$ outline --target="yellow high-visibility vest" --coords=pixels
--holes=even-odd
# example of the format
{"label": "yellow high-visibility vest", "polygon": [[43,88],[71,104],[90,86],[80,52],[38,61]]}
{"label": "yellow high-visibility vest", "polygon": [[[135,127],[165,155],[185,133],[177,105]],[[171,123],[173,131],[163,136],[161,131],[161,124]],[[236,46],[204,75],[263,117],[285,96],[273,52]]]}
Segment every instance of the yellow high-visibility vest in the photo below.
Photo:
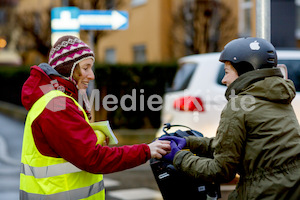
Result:
{"label": "yellow high-visibility vest", "polygon": [[[76,100],[60,91],[56,90],[52,90],[36,101],[28,113],[26,120],[24,131],[21,162],[20,183],[20,199],[23,200],[75,200],[79,199],[98,200],[105,200],[105,192],[102,174],[94,174],[81,170],[69,162],[62,158],[56,158],[42,155],[38,150],[36,146],[33,138],[31,125],[36,118],[40,115],[43,110],[48,108],[48,103],[54,98],[60,96],[64,96],[72,99],[75,103],[83,112],[85,116],[85,120],[89,123],[88,117],[83,109]],[[59,104],[63,102],[58,102],[58,106],[64,106]]]}

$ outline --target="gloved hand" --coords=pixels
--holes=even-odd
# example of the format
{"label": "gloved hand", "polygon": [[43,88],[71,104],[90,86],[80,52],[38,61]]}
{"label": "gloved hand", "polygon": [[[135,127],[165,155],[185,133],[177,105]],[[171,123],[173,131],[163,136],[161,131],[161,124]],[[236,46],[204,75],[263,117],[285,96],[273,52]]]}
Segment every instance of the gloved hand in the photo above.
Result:
{"label": "gloved hand", "polygon": [[173,163],[173,160],[175,155],[179,150],[180,152],[180,150],[177,145],[173,140],[169,141],[171,142],[170,144],[171,148],[171,152],[167,154],[164,156],[163,157],[163,158],[172,163]]}
{"label": "gloved hand", "polygon": [[186,145],[187,144],[185,139],[180,137],[172,136],[164,136],[158,139],[163,140],[165,140],[174,141],[177,145],[180,150],[184,148]]}

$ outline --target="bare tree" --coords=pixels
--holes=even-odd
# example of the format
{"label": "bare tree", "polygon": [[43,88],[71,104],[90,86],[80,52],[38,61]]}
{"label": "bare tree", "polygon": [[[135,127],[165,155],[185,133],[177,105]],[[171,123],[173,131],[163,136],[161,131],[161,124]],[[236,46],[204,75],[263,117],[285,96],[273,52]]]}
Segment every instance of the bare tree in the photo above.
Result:
{"label": "bare tree", "polygon": [[30,11],[25,11],[17,13],[17,19],[18,25],[21,30],[22,37],[19,37],[18,44],[17,48],[23,57],[26,64],[26,58],[31,51],[37,52],[39,57],[40,57],[40,61],[46,61],[50,46],[51,46],[51,38],[50,15],[50,8],[46,10],[36,11],[38,10]]}
{"label": "bare tree", "polygon": [[[221,41],[225,40],[226,42],[231,39],[235,37],[235,22],[234,17],[230,8],[220,1],[216,0],[184,0],[178,11],[174,15],[174,24],[172,30],[175,30],[173,36],[174,45],[177,46],[184,44],[184,55],[212,52],[219,51],[223,48]],[[178,33],[180,29],[183,29],[183,35]],[[173,52],[175,54],[177,53]]]}

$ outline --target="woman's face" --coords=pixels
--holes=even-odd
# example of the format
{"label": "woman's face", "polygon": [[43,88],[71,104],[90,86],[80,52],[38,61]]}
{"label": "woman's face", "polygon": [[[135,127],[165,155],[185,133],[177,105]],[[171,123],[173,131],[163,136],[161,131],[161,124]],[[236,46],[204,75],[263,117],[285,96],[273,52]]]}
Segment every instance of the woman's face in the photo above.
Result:
{"label": "woman's face", "polygon": [[222,83],[226,85],[227,87],[239,77],[237,72],[230,62],[226,60],[224,68],[225,70],[225,74],[222,80]]}
{"label": "woman's face", "polygon": [[87,89],[90,81],[95,79],[94,73],[92,69],[93,64],[94,62],[92,58],[88,58],[80,62],[79,63],[75,68],[73,77],[77,84],[78,89]]}

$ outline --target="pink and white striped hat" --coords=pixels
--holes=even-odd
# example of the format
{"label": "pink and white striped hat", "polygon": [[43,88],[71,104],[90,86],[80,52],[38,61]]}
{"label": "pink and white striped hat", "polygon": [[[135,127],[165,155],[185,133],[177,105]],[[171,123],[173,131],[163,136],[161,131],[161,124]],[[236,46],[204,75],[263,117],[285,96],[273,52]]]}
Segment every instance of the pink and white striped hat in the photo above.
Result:
{"label": "pink and white striped hat", "polygon": [[56,43],[53,46],[50,52],[48,64],[53,68],[60,74],[70,79],[72,79],[74,69],[77,64],[82,61],[86,59],[91,58],[95,61],[94,54],[87,44],[86,44],[78,38],[74,36],[68,35],[67,35],[58,39]]}

